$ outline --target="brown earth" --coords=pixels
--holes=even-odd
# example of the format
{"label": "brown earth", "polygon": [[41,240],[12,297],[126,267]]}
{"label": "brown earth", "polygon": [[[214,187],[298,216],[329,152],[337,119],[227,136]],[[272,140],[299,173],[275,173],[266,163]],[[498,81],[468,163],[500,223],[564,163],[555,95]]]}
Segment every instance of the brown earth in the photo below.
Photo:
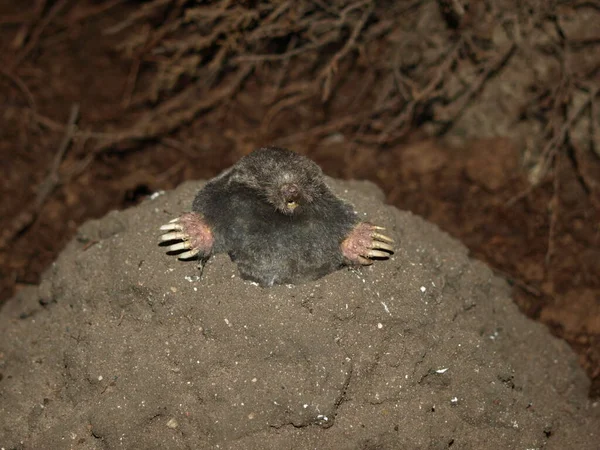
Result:
{"label": "brown earth", "polygon": [[586,397],[590,384],[568,344],[550,335],[546,327],[525,317],[510,298],[509,286],[482,263],[469,257],[467,248],[434,225],[411,213],[383,205],[384,195],[370,182],[329,180],[329,186],[371,221],[385,227],[390,237],[402,244],[390,258],[367,267],[342,269],[309,283],[264,288],[241,278],[237,266],[223,253],[211,257],[200,275],[196,261],[178,261],[153,239],[159,226],[186,210],[203,182],[187,182],[174,190],[154,196],[139,205],[84,223],[36,287],[27,287],[5,303],[0,316],[0,447],[7,450],[68,449],[93,450],[231,449],[259,450],[298,449],[495,449],[596,450],[600,432],[600,403]]}
{"label": "brown earth", "polygon": [[[332,37],[331,45],[304,54],[300,61],[287,58],[257,63],[236,82],[241,66],[215,65],[214,80],[187,67],[209,67],[230,39],[245,36],[242,24],[234,24],[243,31],[218,36],[199,63],[190,52],[175,64],[171,53],[152,52],[160,42],[176,43],[186,34],[163,27],[180,17],[186,2],[174,1],[164,10],[153,10],[124,27],[114,26],[160,2],[112,1],[0,1],[0,100],[1,104],[0,155],[2,202],[0,209],[0,256],[2,300],[35,283],[84,220],[135,204],[156,190],[173,188],[185,180],[211,177],[253,148],[273,142],[310,155],[330,176],[371,179],[384,189],[388,202],[421,215],[463,241],[474,254],[511,282],[515,301],[528,316],[547,324],[554,334],[570,342],[592,382],[591,396],[600,394],[600,163],[598,135],[598,58],[600,8],[596,2],[548,3],[543,10],[537,3],[504,2],[498,11],[482,1],[473,1],[467,15],[441,8],[446,2],[401,2],[377,5],[365,1],[340,16],[348,20],[339,33],[348,50]],[[295,27],[295,17],[316,17],[291,38],[269,41],[267,51],[278,55],[300,44],[319,18],[312,10],[274,16]],[[390,47],[401,56],[398,72],[387,78]],[[504,16],[512,29],[505,35],[493,27]],[[319,62],[336,51],[340,58],[322,69]],[[404,102],[394,100],[404,88],[413,100]],[[194,110],[195,103],[207,100],[207,105]],[[419,36],[410,35],[405,29],[421,31]],[[311,69],[324,76],[310,78]],[[165,76],[177,69],[174,81]],[[254,8],[248,2],[234,8]],[[147,39],[139,45],[131,36]],[[187,93],[187,86],[201,86]]]}

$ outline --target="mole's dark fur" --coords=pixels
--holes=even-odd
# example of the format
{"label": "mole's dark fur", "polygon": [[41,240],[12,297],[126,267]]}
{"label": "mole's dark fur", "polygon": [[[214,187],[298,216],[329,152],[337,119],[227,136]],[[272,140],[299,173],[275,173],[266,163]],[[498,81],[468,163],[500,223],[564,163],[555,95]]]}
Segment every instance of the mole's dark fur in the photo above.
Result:
{"label": "mole's dark fur", "polygon": [[352,206],[336,197],[325,183],[321,169],[309,159],[286,149],[270,147],[259,149],[244,157],[235,165],[207,183],[194,199],[191,213],[185,214],[160,228],[167,233],[160,237],[163,242],[182,241],[168,247],[172,251],[187,250],[178,256],[183,259],[198,257],[202,265],[213,254],[225,252],[236,262],[243,278],[253,280],[264,286],[287,283],[297,283],[321,277],[346,265],[371,263],[374,257],[387,257],[392,248],[389,244],[393,241],[377,231],[383,228],[360,222]]}

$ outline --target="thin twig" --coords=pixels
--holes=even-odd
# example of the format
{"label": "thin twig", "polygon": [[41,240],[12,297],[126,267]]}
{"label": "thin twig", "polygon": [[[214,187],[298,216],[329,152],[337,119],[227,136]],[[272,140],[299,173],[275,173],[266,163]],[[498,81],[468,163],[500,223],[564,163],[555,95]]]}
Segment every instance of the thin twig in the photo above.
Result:
{"label": "thin twig", "polygon": [[155,138],[174,131],[192,120],[201,112],[213,108],[224,100],[233,96],[253,69],[252,64],[241,68],[229,84],[218,89],[213,89],[209,95],[199,92],[198,86],[203,86],[205,83],[199,82],[159,106],[156,110],[152,111],[131,128],[111,135],[95,146],[94,152],[99,153],[113,147],[119,143],[127,141],[137,141]]}
{"label": "thin twig", "polygon": [[554,165],[553,192],[552,198],[549,203],[550,216],[549,223],[547,250],[545,256],[545,263],[547,269],[550,264],[550,262],[555,250],[555,243],[556,229],[558,222],[560,201],[559,197],[560,181],[560,173],[562,158],[561,153],[556,154],[556,161]]}
{"label": "thin twig", "polygon": [[105,13],[111,9],[121,4],[126,2],[128,0],[113,0],[109,1],[103,2],[96,6],[85,8],[75,9],[70,15],[69,13],[68,21],[71,25],[81,21],[85,20],[89,20],[91,18]]}
{"label": "thin twig", "polygon": [[[374,4],[369,2],[369,6],[366,8],[361,17],[354,27],[350,36],[343,47],[336,53],[334,55],[318,77],[323,83],[322,102],[327,101],[330,96],[331,92],[333,77],[337,71],[339,63],[355,46],[357,40],[367,21],[374,9]],[[366,2],[358,2],[357,5],[361,6]],[[351,5],[354,9],[359,6]]]}
{"label": "thin twig", "polygon": [[405,110],[389,123],[379,135],[377,140],[380,145],[389,140],[390,134],[399,128],[407,125],[410,118],[412,118],[416,108],[419,104],[428,99],[439,89],[441,84],[458,58],[464,43],[464,41],[461,37],[447,53],[441,65],[436,70],[435,75],[425,88],[417,92],[413,92],[413,98],[406,106]]}
{"label": "thin twig", "polygon": [[40,185],[34,202],[17,216],[7,227],[0,237],[0,249],[4,249],[15,237],[27,229],[34,223],[47,199],[61,183],[61,179],[58,172],[62,161],[71,142],[76,129],[76,125],[79,115],[79,104],[73,104],[64,136],[55,155],[47,177]]}
{"label": "thin twig", "polygon": [[[486,82],[492,78],[494,74],[498,73],[502,67],[504,67],[515,53],[517,49],[517,44],[513,42],[508,49],[490,63],[485,65],[481,73],[474,82],[470,84],[469,88],[462,94],[460,102],[449,105],[456,111],[450,118],[446,117],[442,119],[448,123],[439,134],[447,133],[451,127],[465,111],[471,101],[482,89]],[[443,117],[443,111],[437,111],[436,116]]]}
{"label": "thin twig", "polygon": [[505,279],[509,284],[514,285],[522,289],[532,295],[536,297],[542,296],[542,292],[537,288],[525,282],[519,278],[505,271],[498,268],[492,268],[493,272],[497,275]]}
{"label": "thin twig", "polygon": [[67,150],[72,140],[77,127],[76,123],[79,117],[79,104],[73,104],[71,108],[70,114],[68,119],[66,132],[55,156],[51,169],[50,173],[54,174],[54,178],[59,179],[58,175],[58,171],[61,164],[63,160]]}
{"label": "thin twig", "polygon": [[121,107],[124,109],[128,108],[131,104],[132,97],[135,90],[140,69],[141,65],[141,56],[136,56],[131,65],[126,81],[123,98],[121,102]]}
{"label": "thin twig", "polygon": [[59,0],[53,5],[48,13],[34,30],[28,42],[20,54],[8,65],[7,70],[9,72],[13,72],[37,45],[40,37],[46,28],[52,21],[63,9],[69,2],[71,0]]}
{"label": "thin twig", "polygon": [[39,20],[43,13],[46,6],[47,0],[36,0],[34,7],[28,12],[27,16],[29,20],[25,21],[28,23],[22,23],[22,25],[18,31],[12,42],[12,48],[16,50],[21,48],[26,40],[35,22]]}
{"label": "thin twig", "polygon": [[302,54],[306,52],[320,48],[332,41],[332,39],[316,42],[311,44],[307,44],[302,47],[279,54],[248,54],[236,56],[232,58],[233,63],[244,62],[253,62],[274,61],[287,60],[292,57]]}
{"label": "thin twig", "polygon": [[174,0],[155,0],[149,3],[144,3],[138,10],[131,14],[123,21],[104,30],[104,34],[109,35],[118,33],[134,24],[136,22],[140,20],[148,17],[153,14],[156,9],[160,7],[169,4]]}
{"label": "thin twig", "polygon": [[[542,173],[539,179],[542,179],[545,174],[550,168],[555,154],[564,143],[567,137],[569,130],[573,127],[574,123],[578,120],[588,107],[590,107],[600,91],[595,89],[590,95],[587,100],[580,105],[576,110],[563,124],[552,138],[548,140],[541,153],[543,160],[543,166]],[[526,197],[532,190],[534,186],[530,186],[529,188],[516,195],[507,201],[506,205],[511,206]]]}
{"label": "thin twig", "polygon": [[22,79],[17,76],[10,73],[0,68],[0,74],[4,76],[14,83],[18,88],[22,91],[26,98],[30,108],[35,115],[37,112],[37,108],[35,100],[31,92],[27,86]]}

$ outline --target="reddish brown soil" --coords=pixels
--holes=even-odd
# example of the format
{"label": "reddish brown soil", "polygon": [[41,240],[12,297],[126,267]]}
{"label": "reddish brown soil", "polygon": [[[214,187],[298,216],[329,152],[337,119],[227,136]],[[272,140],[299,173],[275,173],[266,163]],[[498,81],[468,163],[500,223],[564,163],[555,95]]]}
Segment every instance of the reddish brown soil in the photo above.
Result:
{"label": "reddish brown soil", "polygon": [[[41,272],[47,268],[84,220],[135,204],[155,190],[170,189],[185,180],[212,177],[254,147],[294,134],[306,123],[312,123],[354,107],[342,101],[316,106],[314,110],[282,114],[269,133],[255,131],[265,111],[252,101],[261,91],[260,72],[235,96],[235,108],[203,116],[168,137],[131,148],[114,147],[86,160],[83,142],[66,152],[57,171],[52,169],[72,107],[77,103],[80,109],[79,128],[105,129],[127,122],[142,109],[128,109],[123,106],[134,64],[115,49],[121,38],[102,33],[138,7],[135,2],[81,2],[58,13],[31,48],[16,43],[17,35],[30,16],[22,12],[44,2],[16,2],[1,0],[0,5],[0,105],[0,165],[2,169],[0,217],[0,273],[1,301],[13,295],[21,286],[38,283]],[[580,361],[593,382],[591,395],[600,395],[600,212],[598,199],[581,176],[598,180],[600,161],[593,155],[559,153],[552,173],[538,187],[530,188],[520,163],[520,151],[506,138],[475,141],[457,148],[442,140],[425,139],[416,128],[399,146],[377,147],[344,144],[333,136],[319,141],[307,140],[292,147],[313,157],[330,176],[370,179],[383,188],[390,203],[421,215],[463,241],[477,258],[483,259],[514,286],[514,298],[525,314],[548,325],[554,334],[567,340],[580,356]],[[337,91],[339,98],[353,97],[363,81],[349,76]],[[111,9],[79,20],[78,12],[115,3]],[[55,187],[52,181],[58,171],[61,181]],[[137,84],[146,83],[142,73]],[[51,185],[48,196],[42,189]],[[10,65],[22,57],[16,68]]]}

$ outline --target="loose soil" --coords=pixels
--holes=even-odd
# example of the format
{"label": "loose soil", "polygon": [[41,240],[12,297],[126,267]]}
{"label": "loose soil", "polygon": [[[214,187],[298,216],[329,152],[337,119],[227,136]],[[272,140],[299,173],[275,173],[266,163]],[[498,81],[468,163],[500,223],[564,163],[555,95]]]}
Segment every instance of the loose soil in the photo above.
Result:
{"label": "loose soil", "polygon": [[124,211],[116,211],[82,226],[37,287],[26,287],[6,303],[0,316],[0,400],[0,447],[12,450],[48,449],[245,449],[377,449],[518,448],[595,450],[600,436],[600,404],[587,398],[589,382],[567,343],[550,335],[547,328],[526,318],[510,299],[508,285],[481,262],[469,258],[467,248],[418,216],[382,204],[383,194],[370,182],[328,180],[332,189],[373,222],[382,225],[393,239],[404,244],[389,259],[364,268],[342,269],[310,283],[263,288],[240,277],[237,266],[223,253],[210,258],[200,277],[196,262],[180,262],[152,239],[160,225],[184,212],[203,183],[189,182]]}

